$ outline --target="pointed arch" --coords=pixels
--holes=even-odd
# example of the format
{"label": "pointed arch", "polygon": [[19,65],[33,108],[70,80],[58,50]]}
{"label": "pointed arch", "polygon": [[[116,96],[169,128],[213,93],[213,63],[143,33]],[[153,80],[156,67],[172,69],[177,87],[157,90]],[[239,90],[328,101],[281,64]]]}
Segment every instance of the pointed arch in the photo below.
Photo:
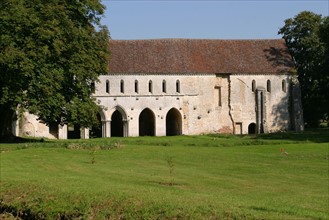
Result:
{"label": "pointed arch", "polygon": [[110,129],[111,133],[111,137],[124,137],[128,136],[128,124],[127,115],[122,107],[118,106],[116,106],[111,116],[111,125]]}
{"label": "pointed arch", "polygon": [[173,108],[169,110],[166,116],[166,136],[170,136],[181,135],[182,133],[182,118],[181,113],[175,108]]}
{"label": "pointed arch", "polygon": [[150,108],[146,108],[140,113],[139,118],[139,136],[155,136],[155,115],[152,110],[148,109]]}

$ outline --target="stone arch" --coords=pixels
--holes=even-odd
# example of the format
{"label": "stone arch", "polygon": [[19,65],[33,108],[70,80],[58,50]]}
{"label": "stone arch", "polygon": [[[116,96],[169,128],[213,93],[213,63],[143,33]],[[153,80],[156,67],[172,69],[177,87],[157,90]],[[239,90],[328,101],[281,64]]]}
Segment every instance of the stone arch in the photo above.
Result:
{"label": "stone arch", "polygon": [[119,106],[117,106],[111,116],[111,125],[110,129],[111,133],[111,137],[124,137],[128,136],[128,131],[127,116],[124,110]]}
{"label": "stone arch", "polygon": [[153,111],[148,108],[146,108],[140,113],[139,118],[139,136],[155,136],[155,116],[153,112]]}
{"label": "stone arch", "polygon": [[166,116],[166,136],[170,136],[181,135],[182,133],[182,117],[180,113],[177,109],[173,108],[169,110]]}
{"label": "stone arch", "polygon": [[256,123],[252,122],[254,123],[250,123],[248,126],[248,134],[256,134]]}

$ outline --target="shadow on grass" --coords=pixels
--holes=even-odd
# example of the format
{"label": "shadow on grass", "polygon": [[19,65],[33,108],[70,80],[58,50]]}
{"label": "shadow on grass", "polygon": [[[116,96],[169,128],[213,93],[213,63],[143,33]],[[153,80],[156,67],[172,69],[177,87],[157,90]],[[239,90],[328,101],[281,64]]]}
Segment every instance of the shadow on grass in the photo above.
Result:
{"label": "shadow on grass", "polygon": [[11,135],[7,135],[5,136],[0,136],[0,143],[31,143],[44,142],[46,141],[42,138],[37,138],[23,137],[19,137]]}
{"label": "shadow on grass", "polygon": [[272,140],[290,140],[304,142],[324,143],[329,142],[329,128],[321,128],[317,129],[308,130],[299,133],[293,132],[272,133],[268,134],[262,134],[255,136],[255,139]]}

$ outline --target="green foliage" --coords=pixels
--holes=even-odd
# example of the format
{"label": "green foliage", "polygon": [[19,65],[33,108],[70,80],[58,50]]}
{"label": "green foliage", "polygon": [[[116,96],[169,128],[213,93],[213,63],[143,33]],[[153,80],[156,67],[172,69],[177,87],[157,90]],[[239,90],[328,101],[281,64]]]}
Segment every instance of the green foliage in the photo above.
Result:
{"label": "green foliage", "polygon": [[[11,213],[15,216],[32,219],[328,219],[327,205],[328,201],[328,146],[329,140],[328,129],[300,133],[288,133],[266,134],[255,136],[212,135],[165,137],[145,137],[78,140],[46,140],[42,142],[32,139],[25,143],[11,144],[0,144],[1,157],[0,164],[0,211]],[[97,149],[97,162],[91,165],[90,150]],[[168,169],[175,178],[173,184],[169,185]],[[124,147],[116,147],[119,140]]]}
{"label": "green foliage", "polygon": [[285,20],[285,25],[279,30],[279,34],[282,34],[291,53],[295,62],[297,68],[298,76],[302,91],[302,99],[304,110],[304,121],[310,126],[318,126],[321,119],[326,119],[329,114],[329,86],[328,74],[329,70],[328,61],[328,49],[329,51],[328,36],[329,32],[328,25],[328,17],[324,17],[307,11],[303,11],[293,18]]}
{"label": "green foliage", "polygon": [[[41,120],[49,124],[54,122],[59,123],[65,123],[69,121],[88,128],[96,121],[96,114],[99,108],[91,97],[92,92],[91,85],[98,80],[99,74],[107,74],[109,53],[108,43],[109,37],[108,30],[99,23],[100,19],[104,12],[104,6],[97,0],[75,0],[71,1],[51,0],[1,0],[0,5],[0,33],[0,109],[10,109],[15,110],[19,107],[39,116]],[[9,117],[6,115],[1,115],[0,117]]]}

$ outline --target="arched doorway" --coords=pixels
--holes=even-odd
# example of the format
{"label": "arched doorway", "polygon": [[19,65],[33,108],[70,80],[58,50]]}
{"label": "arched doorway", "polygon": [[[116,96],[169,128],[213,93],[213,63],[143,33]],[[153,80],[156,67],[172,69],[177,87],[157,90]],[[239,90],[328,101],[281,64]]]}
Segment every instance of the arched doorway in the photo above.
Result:
{"label": "arched doorway", "polygon": [[250,123],[248,127],[248,134],[256,134],[256,124],[254,123]]}
{"label": "arched doorway", "polygon": [[67,138],[70,139],[80,139],[81,137],[81,129],[80,125],[68,123],[68,129],[67,127],[68,131]]}
{"label": "arched doorway", "polygon": [[100,113],[98,113],[97,116],[97,121],[98,121],[97,125],[92,126],[92,127],[89,131],[89,137],[92,138],[101,138],[102,136],[102,119]]}
{"label": "arched doorway", "polygon": [[117,110],[113,112],[111,119],[111,137],[123,137],[124,135],[124,130],[123,132],[124,125],[123,120],[123,116],[119,110]]}
{"label": "arched doorway", "polygon": [[166,116],[166,136],[168,136],[181,135],[182,131],[182,118],[180,113],[177,109],[173,108],[170,110],[169,110]]}
{"label": "arched doorway", "polygon": [[139,120],[139,136],[155,136],[155,118],[154,114],[150,109],[146,108],[140,113]]}

